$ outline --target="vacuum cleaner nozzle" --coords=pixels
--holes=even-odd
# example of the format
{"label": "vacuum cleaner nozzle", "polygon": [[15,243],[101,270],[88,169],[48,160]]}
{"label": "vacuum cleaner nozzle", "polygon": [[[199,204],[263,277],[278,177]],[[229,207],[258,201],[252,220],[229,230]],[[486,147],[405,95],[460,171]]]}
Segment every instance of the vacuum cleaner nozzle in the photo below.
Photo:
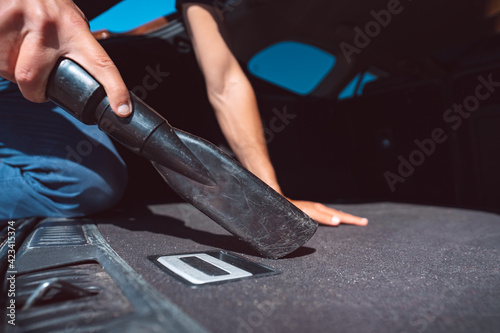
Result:
{"label": "vacuum cleaner nozzle", "polygon": [[62,59],[57,66],[57,70],[52,72],[50,81],[56,83],[48,85],[47,94],[51,100],[65,109],[78,119],[87,124],[97,124],[101,130],[107,133],[132,151],[202,184],[209,186],[215,185],[209,172],[190,150],[184,145],[164,118],[131,93],[131,98],[133,105],[133,113],[127,117],[121,117],[116,115],[111,108],[103,87],[80,66],[68,59]]}

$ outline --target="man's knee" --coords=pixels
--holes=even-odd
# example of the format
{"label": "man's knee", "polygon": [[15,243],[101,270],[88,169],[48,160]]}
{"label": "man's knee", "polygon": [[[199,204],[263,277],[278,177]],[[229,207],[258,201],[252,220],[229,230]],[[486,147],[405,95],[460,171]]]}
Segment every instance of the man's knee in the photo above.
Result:
{"label": "man's knee", "polygon": [[107,175],[95,175],[89,179],[90,178],[83,177],[79,180],[81,183],[79,192],[77,196],[72,199],[75,210],[69,210],[67,213],[80,216],[93,214],[101,212],[111,208],[119,202],[125,191],[127,183],[127,174],[125,169],[118,169],[111,173],[107,173]]}
{"label": "man's knee", "polygon": [[[110,164],[103,163],[98,170],[87,169],[79,165],[74,168],[74,175],[69,175],[73,182],[67,185],[63,185],[60,189],[61,193],[53,198],[62,216],[80,216],[94,214],[109,209],[119,202],[125,191],[127,184],[127,172],[124,165]],[[64,184],[64,175],[61,182]]]}
{"label": "man's knee", "polygon": [[17,202],[21,217],[32,216],[73,217],[94,214],[108,209],[119,202],[127,186],[127,170],[123,164],[110,161],[103,161],[97,166],[93,168],[63,159],[52,159],[51,167],[43,167],[23,171],[23,178],[27,185],[26,193],[27,202]]}

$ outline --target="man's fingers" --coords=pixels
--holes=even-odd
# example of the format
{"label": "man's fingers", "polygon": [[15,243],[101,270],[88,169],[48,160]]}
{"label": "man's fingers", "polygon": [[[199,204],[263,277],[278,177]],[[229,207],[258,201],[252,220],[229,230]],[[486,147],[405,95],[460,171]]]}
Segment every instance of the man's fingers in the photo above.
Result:
{"label": "man's fingers", "polygon": [[339,217],[330,213],[321,211],[321,210],[316,209],[312,208],[306,208],[302,210],[311,218],[319,223],[323,224],[336,226],[340,224],[341,221]]}
{"label": "man's fingers", "polygon": [[356,216],[346,213],[340,212],[340,213],[336,215],[340,218],[341,222],[342,223],[358,225],[363,226],[368,224],[368,219]]}
{"label": "man's fingers", "polygon": [[129,92],[116,66],[92,35],[89,33],[82,42],[83,47],[78,47],[77,50],[67,54],[66,57],[70,58],[78,63],[90,73],[104,88],[108,97],[112,110],[118,115],[122,117],[130,115],[132,111],[132,105]]}
{"label": "man's fingers", "polygon": [[15,66],[14,77],[15,75],[15,81],[18,85],[25,98],[33,102],[43,102],[47,100],[45,92],[49,74],[54,66],[57,59],[56,49],[44,47],[41,43],[41,37],[35,34],[27,34],[21,45]]}
{"label": "man's fingers", "polygon": [[[46,102],[46,87],[50,73],[60,57],[67,57],[78,63],[85,69],[104,87],[113,111],[120,116],[128,116],[133,111],[129,93],[118,70],[103,48],[92,35],[82,13],[77,9],[71,1],[58,3],[48,1],[46,2],[34,2],[33,6],[37,5],[41,8],[36,14],[45,13],[41,18],[33,19],[33,13],[24,13],[26,17],[21,22],[27,21],[22,32],[18,31],[7,42],[0,58],[0,64],[3,76],[17,83],[25,98],[34,102]],[[23,8],[24,12],[29,12],[27,8]]]}
{"label": "man's fingers", "polygon": [[340,211],[326,206],[320,203],[313,202],[307,201],[303,201],[293,200],[289,199],[289,200],[313,219],[322,224],[329,225],[338,225],[341,223],[358,225],[363,226],[368,224],[368,220],[365,218],[359,217],[346,213]]}
{"label": "man's fingers", "polygon": [[336,217],[340,220],[340,223],[351,224],[359,225],[363,226],[368,224],[368,220],[365,218],[360,217],[331,208],[321,204],[319,204],[318,209],[319,209],[325,213],[327,213]]}
{"label": "man's fingers", "polygon": [[131,114],[132,108],[129,93],[116,67],[104,50],[91,34],[87,21],[84,15],[71,0],[19,0],[5,1],[1,0],[0,5],[0,74],[18,84],[21,91],[26,98],[34,102],[41,102],[46,101],[46,85],[50,74],[59,57],[67,57],[75,61],[85,68],[94,78],[102,84],[107,94],[112,110],[123,117]]}

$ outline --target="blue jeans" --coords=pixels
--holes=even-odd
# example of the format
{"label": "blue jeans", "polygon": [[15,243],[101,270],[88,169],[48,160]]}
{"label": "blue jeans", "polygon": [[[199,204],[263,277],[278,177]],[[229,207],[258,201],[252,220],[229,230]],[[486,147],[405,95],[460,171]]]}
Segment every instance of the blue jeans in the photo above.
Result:
{"label": "blue jeans", "polygon": [[108,137],[95,126],[84,125],[51,103],[38,104],[29,102],[23,98],[16,85],[0,78],[0,220],[6,220],[37,216],[66,217],[87,215],[105,210],[118,202],[126,188],[127,180],[126,166]]}

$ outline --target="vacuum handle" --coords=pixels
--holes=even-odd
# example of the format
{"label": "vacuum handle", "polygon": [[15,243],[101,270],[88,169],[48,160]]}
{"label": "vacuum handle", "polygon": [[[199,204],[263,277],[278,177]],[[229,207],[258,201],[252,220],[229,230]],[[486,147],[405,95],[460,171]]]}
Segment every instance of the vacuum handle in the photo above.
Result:
{"label": "vacuum handle", "polygon": [[136,153],[201,183],[212,186],[214,184],[209,172],[197,158],[176,135],[174,130],[163,117],[130,92],[133,109],[131,116],[123,117],[116,116],[111,108],[104,89],[88,72],[72,60],[63,58],[59,60],[49,77],[46,94],[49,99],[82,122],[89,125],[97,124],[101,130],[107,133],[131,150]]}
{"label": "vacuum handle", "polygon": [[98,105],[106,96],[105,91],[101,84],[92,77],[87,71],[71,60],[62,57],[57,63],[49,77],[46,93],[47,98],[71,114],[82,122],[89,125],[97,123],[95,112]]}
{"label": "vacuum handle", "polygon": [[[154,130],[161,125],[170,127],[164,118],[134,95],[130,95],[134,112],[129,117],[120,117],[115,115],[111,108],[104,89],[101,84],[79,65],[70,59],[63,58],[59,60],[49,78],[46,93],[49,99],[82,122],[89,125],[97,124],[101,130],[109,134],[136,153],[141,153],[142,146]],[[173,136],[173,130],[169,128]]]}

